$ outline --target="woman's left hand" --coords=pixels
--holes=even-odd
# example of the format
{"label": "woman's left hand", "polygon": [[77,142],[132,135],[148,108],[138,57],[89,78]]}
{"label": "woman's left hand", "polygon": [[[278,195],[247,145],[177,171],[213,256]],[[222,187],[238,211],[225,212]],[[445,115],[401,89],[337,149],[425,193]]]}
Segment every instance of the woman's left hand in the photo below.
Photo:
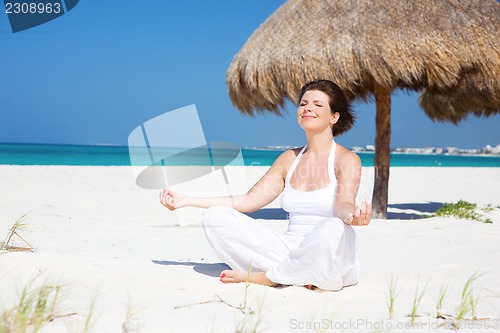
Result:
{"label": "woman's left hand", "polygon": [[365,226],[369,224],[371,219],[372,209],[372,205],[365,200],[361,203],[362,204],[357,206],[354,215],[351,212],[351,215],[348,219],[348,224],[356,226]]}

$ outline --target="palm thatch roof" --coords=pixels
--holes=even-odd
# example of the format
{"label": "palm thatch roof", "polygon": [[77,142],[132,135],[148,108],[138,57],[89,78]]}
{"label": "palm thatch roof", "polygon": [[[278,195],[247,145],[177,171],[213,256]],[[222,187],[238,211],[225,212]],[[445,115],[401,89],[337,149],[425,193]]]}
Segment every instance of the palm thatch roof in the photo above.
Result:
{"label": "palm thatch roof", "polygon": [[427,115],[435,120],[457,122],[470,113],[477,115],[490,115],[500,112],[500,45],[498,35],[500,28],[500,4],[495,0],[382,0],[288,0],[257,29],[235,57],[228,69],[226,79],[231,100],[240,111],[251,115],[266,110],[279,113],[287,98],[295,102],[301,86],[310,80],[320,78],[333,80],[342,88],[350,99],[360,98],[364,100],[372,96],[375,84],[392,89],[400,88],[421,91],[420,103]]}

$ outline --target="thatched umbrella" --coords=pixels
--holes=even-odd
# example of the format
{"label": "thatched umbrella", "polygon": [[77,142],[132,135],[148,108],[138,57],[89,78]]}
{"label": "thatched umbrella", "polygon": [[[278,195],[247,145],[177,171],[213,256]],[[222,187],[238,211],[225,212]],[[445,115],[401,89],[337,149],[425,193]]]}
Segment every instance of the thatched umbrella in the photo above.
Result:
{"label": "thatched umbrella", "polygon": [[373,200],[374,216],[385,218],[387,210],[389,169],[391,92],[398,88],[421,91],[420,104],[428,116],[437,121],[449,121],[456,123],[471,113],[478,116],[495,114],[500,111],[500,49],[498,38],[500,27],[500,4],[495,0],[382,0],[289,0],[276,10],[253,34],[235,57],[228,69],[226,79],[231,100],[240,111],[249,115],[266,110],[280,114],[286,98],[296,102],[300,87],[308,81],[319,78],[329,79],[337,83],[351,99],[359,98],[365,101],[374,95],[376,103],[375,182]]}

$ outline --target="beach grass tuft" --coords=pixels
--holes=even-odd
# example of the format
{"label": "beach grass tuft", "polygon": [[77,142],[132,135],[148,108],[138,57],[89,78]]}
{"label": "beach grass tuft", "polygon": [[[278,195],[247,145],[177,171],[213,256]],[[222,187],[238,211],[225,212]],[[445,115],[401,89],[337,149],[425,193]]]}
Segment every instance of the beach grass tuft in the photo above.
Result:
{"label": "beach grass tuft", "polygon": [[62,315],[58,313],[58,305],[60,301],[60,296],[63,286],[60,284],[54,284],[45,283],[38,287],[33,287],[36,277],[27,283],[21,290],[19,298],[18,304],[10,309],[4,309],[0,315],[0,333],[14,333],[37,332],[46,324],[58,318],[71,316],[77,313],[70,313]]}
{"label": "beach grass tuft", "polygon": [[[93,328],[97,320],[96,315],[96,311],[95,307],[97,298],[95,295],[91,297],[87,312],[85,316],[82,315],[76,322],[67,323],[67,332],[81,333],[85,333],[94,332]],[[74,315],[78,315],[80,314],[75,312]],[[81,326],[83,320],[83,328]]]}
{"label": "beach grass tuft", "polygon": [[[33,251],[33,246],[28,242],[27,242],[21,234],[21,231],[27,226],[24,222],[29,215],[27,212],[16,219],[14,223],[9,230],[4,241],[0,243],[0,253],[4,252],[21,251]],[[12,242],[16,239],[22,242],[23,246],[17,246]]]}
{"label": "beach grass tuft", "polygon": [[[235,330],[237,333],[250,332],[258,332],[258,327],[261,325],[263,318],[262,316],[263,300],[258,302],[256,310],[253,309],[247,306],[248,302],[248,291],[251,284],[250,279],[251,270],[253,266],[251,262],[247,272],[247,278],[245,282],[245,289],[244,293],[243,304],[240,308],[243,316],[236,324]],[[253,320],[253,325],[249,326],[249,325]]]}
{"label": "beach grass tuft", "polygon": [[253,332],[251,333],[260,332],[259,327],[262,323],[263,319],[263,305],[264,303],[262,298],[255,307],[256,310],[252,310],[241,314],[242,316],[238,322],[236,322],[235,328],[235,332],[240,333]]}
{"label": "beach grass tuft", "polygon": [[391,278],[389,286],[389,298],[387,306],[389,314],[389,319],[393,319],[395,303],[396,303],[400,293],[402,289],[398,289],[398,279],[392,275]]}
{"label": "beach grass tuft", "polygon": [[462,289],[460,302],[456,309],[455,318],[458,322],[465,318],[465,317],[469,313],[474,321],[476,318],[476,313],[477,305],[480,299],[479,295],[475,295],[474,290],[474,282],[483,275],[476,272],[469,277]]}
{"label": "beach grass tuft", "polygon": [[418,316],[417,312],[421,301],[427,289],[430,279],[429,279],[425,285],[420,291],[420,287],[419,282],[418,280],[417,283],[413,300],[412,308],[410,316],[411,318],[411,325],[413,328],[415,321],[416,317]]}
{"label": "beach grass tuft", "polygon": [[436,302],[436,318],[439,319],[445,319],[442,312],[444,302],[447,296],[449,287],[447,283],[445,281],[441,286],[439,291],[438,298]]}
{"label": "beach grass tuft", "polygon": [[84,326],[82,332],[83,333],[88,333],[91,329],[95,322],[95,307],[96,299],[94,296],[91,301],[89,307],[89,309],[85,318]]}
{"label": "beach grass tuft", "polygon": [[487,207],[482,208],[483,212],[488,213],[492,212],[495,208],[492,204],[488,204],[488,205],[485,206]]}
{"label": "beach grass tuft", "polygon": [[[247,278],[245,282],[245,290],[244,294],[242,310],[245,315],[247,312],[247,304],[248,290],[250,286],[251,282],[250,281],[249,282],[252,265],[251,263],[247,271]],[[250,309],[250,313],[252,312]]]}
{"label": "beach grass tuft", "polygon": [[455,203],[446,203],[435,212],[435,216],[455,217],[463,219],[473,220],[480,221],[486,223],[492,223],[492,219],[484,217],[483,213],[487,213],[492,212],[493,208],[491,204],[483,208],[479,208],[477,204],[469,202],[462,200],[460,200]]}
{"label": "beach grass tuft", "polygon": [[485,218],[483,222],[486,223],[491,224],[494,222],[490,219],[492,218]]}
{"label": "beach grass tuft", "polygon": [[[483,287],[478,289],[475,283],[485,273],[479,273],[476,271],[467,279],[461,290],[460,301],[455,310],[455,314],[445,314],[442,312],[444,303],[450,293],[450,285],[445,280],[441,285],[437,299],[435,304],[438,327],[446,327],[455,330],[459,330],[463,325],[463,321],[478,321],[489,320],[498,321],[494,318],[478,317],[478,305],[483,303],[485,299],[489,297],[500,298],[500,293],[491,290]],[[418,309],[423,297],[426,293],[431,280],[429,279],[422,289],[418,279],[414,295],[411,313],[406,316],[411,318],[411,327],[414,329],[419,329],[428,324],[416,321],[416,318],[422,316],[418,314]],[[391,321],[394,313],[394,306],[402,289],[398,287],[397,279],[392,275],[389,287],[389,299],[388,308]],[[486,295],[480,293],[485,291]],[[423,313],[430,314],[428,311]]]}

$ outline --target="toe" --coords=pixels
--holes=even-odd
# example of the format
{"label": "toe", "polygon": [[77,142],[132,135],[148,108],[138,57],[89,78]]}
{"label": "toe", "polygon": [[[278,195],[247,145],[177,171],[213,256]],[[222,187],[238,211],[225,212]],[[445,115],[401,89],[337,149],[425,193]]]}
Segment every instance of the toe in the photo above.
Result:
{"label": "toe", "polygon": [[231,270],[225,270],[221,272],[220,277],[220,281],[224,283],[228,283],[231,278]]}

